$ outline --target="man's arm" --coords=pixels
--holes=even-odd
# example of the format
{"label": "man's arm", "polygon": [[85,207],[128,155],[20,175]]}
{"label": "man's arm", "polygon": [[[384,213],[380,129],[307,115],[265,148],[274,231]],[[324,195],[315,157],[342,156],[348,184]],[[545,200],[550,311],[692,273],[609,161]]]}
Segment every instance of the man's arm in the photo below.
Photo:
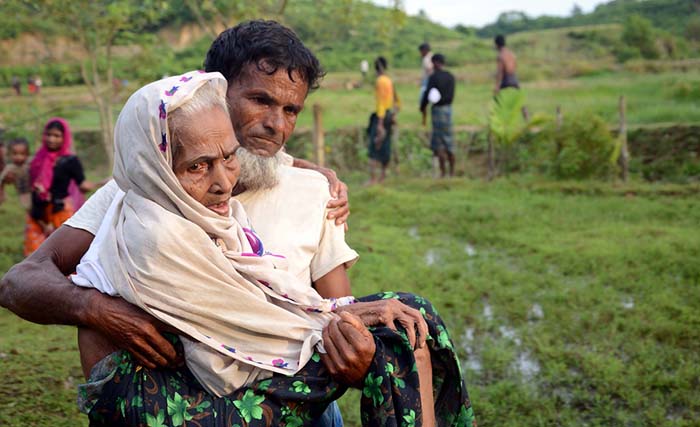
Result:
{"label": "man's arm", "polygon": [[11,268],[2,279],[0,283],[0,304],[24,319],[37,323],[48,324],[87,325],[88,310],[87,295],[67,280],[65,276],[73,271],[83,253],[87,250],[94,236],[85,231],[62,226],[36,251],[25,260]]}
{"label": "man's arm", "polygon": [[350,282],[345,264],[344,263],[339,265],[329,272],[314,282],[314,287],[321,296],[325,298],[338,298],[351,295]]}
{"label": "man's arm", "polygon": [[93,289],[83,288],[73,285],[65,276],[72,273],[94,238],[89,232],[64,225],[58,229],[28,258],[10,269],[0,282],[0,304],[24,319],[41,324],[58,324],[84,326],[102,333],[114,344],[131,352],[145,366],[152,367],[177,363],[175,349],[158,332],[166,327],[138,308],[119,298],[112,298]]}
{"label": "man's arm", "polygon": [[333,210],[327,214],[328,219],[335,219],[336,225],[345,224],[350,213],[350,208],[348,198],[348,186],[338,178],[336,173],[331,169],[321,167],[309,161],[301,159],[294,158],[293,163],[293,167],[313,170],[318,172],[325,176],[329,181],[330,193],[333,199],[328,202],[327,207]]}

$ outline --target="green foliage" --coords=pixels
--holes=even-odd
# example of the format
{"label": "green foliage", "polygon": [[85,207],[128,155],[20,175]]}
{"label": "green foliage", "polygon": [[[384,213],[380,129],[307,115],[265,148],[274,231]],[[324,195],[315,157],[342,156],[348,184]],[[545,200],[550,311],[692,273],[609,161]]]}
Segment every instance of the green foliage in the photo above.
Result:
{"label": "green foliage", "polygon": [[[629,144],[631,156],[630,171],[639,175],[647,180],[653,181],[688,182],[696,182],[700,180],[700,130],[699,126],[674,126],[655,129],[639,129],[629,132]],[[700,91],[700,86],[695,89]]]}
{"label": "green foliage", "polygon": [[376,56],[383,55],[388,59],[390,68],[416,67],[420,61],[417,48],[420,43],[427,41],[434,45],[434,50],[440,46],[451,46],[444,52],[450,61],[461,62],[466,56],[459,43],[469,38],[453,30],[448,29],[421,17],[409,17],[401,10],[394,7],[382,8],[369,3],[352,0],[345,0],[333,2],[316,2],[308,0],[290,2],[285,11],[284,20],[317,55],[326,69],[330,71],[341,70],[359,70],[359,65],[363,58],[371,62]]}
{"label": "green foliage", "polygon": [[71,63],[49,62],[35,66],[24,65],[0,67],[0,85],[9,87],[13,76],[17,76],[24,84],[29,77],[40,76],[45,86],[62,86],[83,84],[83,80],[80,71],[80,64],[75,62]]}
{"label": "green foliage", "polygon": [[525,96],[523,91],[514,89],[506,89],[500,91],[497,97],[491,101],[489,111],[489,128],[497,145],[505,147],[511,147],[522,135],[526,129],[526,124],[522,112],[525,100]]}
{"label": "green foliage", "polygon": [[654,27],[669,29],[677,35],[682,34],[688,22],[698,16],[697,3],[692,0],[614,0],[597,6],[593,12],[586,14],[573,13],[568,17],[560,17],[544,16],[533,18],[521,12],[508,12],[500,15],[496,22],[478,30],[477,35],[484,37],[493,37],[497,34],[509,34],[517,32],[612,23],[623,23],[630,15],[638,15],[650,20]]}
{"label": "green foliage", "polygon": [[686,37],[692,40],[696,41],[700,41],[700,17],[696,14],[689,19],[686,25],[686,29],[685,33]]}
{"label": "green foliage", "polygon": [[692,100],[696,101],[700,100],[700,81],[680,81],[671,87],[671,97],[676,100],[681,101],[688,100]]}
{"label": "green foliage", "polygon": [[611,134],[607,124],[600,117],[590,114],[581,114],[565,118],[560,128],[555,123],[551,123],[532,141],[528,160],[537,169],[558,179],[571,179],[610,178],[616,171],[617,154],[619,154],[616,141]]}
{"label": "green foliage", "polygon": [[626,21],[623,28],[622,41],[631,48],[638,50],[642,57],[649,59],[657,59],[660,55],[655,43],[654,29],[650,21],[638,15],[631,15]]}

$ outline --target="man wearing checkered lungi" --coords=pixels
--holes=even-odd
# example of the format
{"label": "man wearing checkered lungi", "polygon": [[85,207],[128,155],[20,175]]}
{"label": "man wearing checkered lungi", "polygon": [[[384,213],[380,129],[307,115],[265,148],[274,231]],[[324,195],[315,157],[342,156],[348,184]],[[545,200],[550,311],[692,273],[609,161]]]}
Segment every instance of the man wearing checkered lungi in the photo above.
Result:
{"label": "man wearing checkered lungi", "polygon": [[431,148],[438,159],[442,178],[446,176],[446,162],[449,166],[449,176],[453,176],[454,172],[455,159],[453,150],[452,109],[451,105],[454,97],[455,81],[454,76],[444,69],[445,57],[441,54],[435,54],[432,58],[434,70],[428,81],[426,89],[421,100],[421,109],[424,127],[426,123],[426,111],[428,103],[432,104],[431,111],[432,132],[431,139]]}

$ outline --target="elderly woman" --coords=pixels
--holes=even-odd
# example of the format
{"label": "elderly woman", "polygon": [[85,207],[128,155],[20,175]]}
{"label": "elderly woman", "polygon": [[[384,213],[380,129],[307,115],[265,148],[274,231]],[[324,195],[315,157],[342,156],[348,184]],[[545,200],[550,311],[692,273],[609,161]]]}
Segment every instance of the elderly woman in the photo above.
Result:
{"label": "elderly woman", "polygon": [[[122,110],[116,128],[115,180],[125,195],[116,198],[72,281],[128,300],[177,330],[187,366],[177,370],[152,370],[137,365],[129,353],[116,351],[93,366],[88,385],[80,393],[92,425],[246,425],[250,426],[307,425],[321,414],[329,403],[342,395],[348,386],[332,380],[322,361],[324,328],[347,322],[360,334],[369,334],[364,324],[349,313],[336,314],[339,306],[355,302],[351,299],[324,300],[311,288],[302,285],[286,269],[286,260],[280,255],[268,253],[254,232],[240,204],[230,197],[239,173],[235,154],[238,147],[225,104],[226,80],[218,73],[193,72],[149,84],[132,95]],[[411,341],[402,328],[370,327],[377,349],[363,383],[362,416],[364,425],[435,425],[433,409],[439,425],[470,425],[473,417],[466,389],[445,326],[427,300],[407,294],[383,294],[362,299],[371,301],[394,296],[422,312],[428,327],[426,345],[430,350],[431,371],[420,380],[434,385],[435,400],[420,393],[419,375]],[[429,410],[420,409],[430,401]],[[94,396],[91,387],[101,390]]]}

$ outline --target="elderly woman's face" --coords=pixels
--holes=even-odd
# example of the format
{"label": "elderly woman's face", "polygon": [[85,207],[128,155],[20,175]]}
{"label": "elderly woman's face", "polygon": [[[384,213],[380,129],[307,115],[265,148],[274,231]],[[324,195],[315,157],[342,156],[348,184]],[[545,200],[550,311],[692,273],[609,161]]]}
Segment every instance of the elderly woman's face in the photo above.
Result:
{"label": "elderly woman's face", "polygon": [[179,135],[180,147],[177,151],[177,155],[173,159],[173,170],[178,180],[188,194],[207,208],[220,215],[229,216],[229,202],[231,194],[239,175],[239,165],[234,153],[239,146],[234,133],[231,123],[227,114],[219,108],[215,107],[187,117]]}

